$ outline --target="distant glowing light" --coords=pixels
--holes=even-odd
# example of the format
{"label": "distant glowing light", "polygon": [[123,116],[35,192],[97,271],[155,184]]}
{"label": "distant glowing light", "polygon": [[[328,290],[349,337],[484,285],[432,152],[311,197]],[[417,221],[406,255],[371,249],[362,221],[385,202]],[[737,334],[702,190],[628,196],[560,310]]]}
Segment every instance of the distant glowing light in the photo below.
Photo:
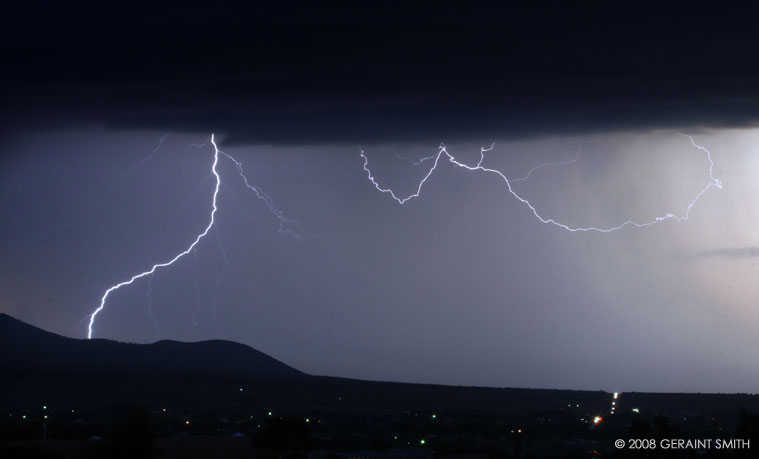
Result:
{"label": "distant glowing light", "polygon": [[187,419],[185,422],[186,425],[189,425],[190,423],[189,419],[188,421]]}
{"label": "distant glowing light", "polygon": [[618,392],[614,392],[613,395],[613,399],[617,400],[616,399],[618,398],[619,394]]}
{"label": "distant glowing light", "polygon": [[634,408],[631,410],[635,413],[639,413],[639,409],[638,408]]}
{"label": "distant glowing light", "polygon": [[272,416],[272,412],[270,410],[268,413],[268,416]]}
{"label": "distant glowing light", "polygon": [[421,439],[420,442],[421,445],[423,445],[427,442],[423,439]]}
{"label": "distant glowing light", "polygon": [[595,424],[598,424],[604,419],[600,416],[595,416],[593,420],[594,425]]}

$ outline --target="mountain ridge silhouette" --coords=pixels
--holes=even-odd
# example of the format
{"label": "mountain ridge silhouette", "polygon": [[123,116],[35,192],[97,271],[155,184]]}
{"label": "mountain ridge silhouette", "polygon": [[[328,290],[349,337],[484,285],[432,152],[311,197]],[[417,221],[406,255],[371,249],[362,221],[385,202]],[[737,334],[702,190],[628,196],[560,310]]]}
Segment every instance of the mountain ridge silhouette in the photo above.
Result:
{"label": "mountain ridge silhouette", "polygon": [[170,340],[163,340],[147,344],[124,343],[105,339],[78,339],[61,336],[44,330],[0,312],[0,348],[13,351],[0,353],[0,370],[22,373],[128,374],[132,376],[141,374],[160,376],[213,376],[300,378],[307,375],[249,346],[231,341],[213,340],[194,342],[182,342]]}
{"label": "mountain ridge silhouette", "polygon": [[[471,387],[360,380],[339,377],[308,375],[246,345],[218,340],[195,342],[161,341],[149,344],[122,343],[105,339],[77,339],[60,336],[0,313],[0,407],[23,409],[43,405],[100,408],[130,400],[157,406],[176,406],[191,410],[240,410],[285,411],[318,409],[343,412],[365,412],[381,410],[440,409],[475,410],[510,413],[549,410],[575,409],[580,416],[605,412],[611,404],[611,392],[585,390]],[[678,410],[689,412],[721,412],[743,408],[759,411],[759,394],[707,394],[626,392],[621,397],[622,406],[661,411]]]}

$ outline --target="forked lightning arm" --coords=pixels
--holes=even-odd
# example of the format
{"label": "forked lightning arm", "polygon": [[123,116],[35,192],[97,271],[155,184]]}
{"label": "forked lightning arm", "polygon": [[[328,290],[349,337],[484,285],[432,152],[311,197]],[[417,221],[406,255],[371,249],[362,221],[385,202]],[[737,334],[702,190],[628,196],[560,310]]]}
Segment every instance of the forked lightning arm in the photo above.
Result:
{"label": "forked lightning arm", "polygon": [[[692,146],[706,153],[709,166],[709,181],[692,200],[688,205],[684,214],[679,216],[672,213],[668,213],[646,222],[636,222],[632,220],[628,220],[618,225],[604,228],[596,227],[574,227],[543,216],[536,209],[527,199],[516,193],[512,187],[512,182],[525,179],[539,167],[558,165],[561,163],[546,164],[533,169],[527,176],[520,179],[508,179],[501,171],[483,166],[484,154],[492,149],[492,145],[488,148],[481,148],[479,162],[473,166],[462,163],[455,159],[447,150],[445,145],[441,143],[437,154],[432,157],[428,157],[423,160],[434,158],[433,164],[419,183],[414,193],[404,197],[399,197],[392,189],[381,187],[374,177],[368,166],[368,159],[362,148],[360,154],[364,161],[363,167],[367,174],[368,178],[378,191],[388,194],[401,205],[419,196],[426,181],[433,173],[439,164],[441,157],[445,156],[450,163],[469,171],[479,171],[496,174],[505,182],[508,192],[530,209],[530,210],[539,221],[546,224],[551,224],[571,232],[596,232],[607,233],[619,230],[627,226],[642,227],[647,227],[666,220],[684,221],[689,219],[691,209],[705,192],[711,187],[722,188],[722,182],[713,176],[713,163],[710,152],[704,147],[695,143],[692,137],[686,134],[681,134],[689,139]],[[565,163],[574,162],[576,159]]]}
{"label": "forked lightning arm", "polygon": [[[525,180],[536,170],[542,167],[562,165],[577,161],[579,157],[569,161],[543,164],[534,168],[524,177],[509,180],[501,171],[483,166],[485,153],[492,150],[493,146],[481,148],[479,161],[474,167],[460,162],[446,150],[445,145],[441,144],[437,154],[410,163],[417,165],[432,159],[433,164],[416,187],[416,192],[401,198],[390,188],[382,188],[375,179],[368,165],[368,158],[361,149],[361,156],[364,161],[363,167],[369,179],[378,191],[389,195],[401,205],[419,196],[424,185],[440,163],[441,157],[445,156],[450,163],[469,171],[479,171],[496,174],[505,182],[509,193],[530,209],[536,218],[543,223],[551,224],[571,232],[583,232],[592,231],[606,233],[620,230],[626,226],[645,227],[667,220],[685,221],[689,218],[691,209],[704,193],[711,187],[722,188],[721,181],[713,176],[713,163],[710,152],[704,147],[696,144],[691,136],[682,134],[690,140],[692,146],[706,153],[709,164],[709,181],[688,205],[685,213],[680,216],[668,213],[653,220],[639,223],[632,220],[628,220],[616,226],[604,228],[592,227],[574,227],[540,215],[535,207],[526,199],[515,192],[512,187],[512,182]],[[257,187],[250,184],[243,172],[242,163],[219,149],[212,133],[210,141],[214,149],[214,154],[211,171],[216,181],[214,188],[210,218],[209,222],[205,228],[185,250],[166,262],[153,265],[150,270],[134,275],[128,280],[114,285],[107,289],[101,298],[99,306],[90,314],[88,328],[88,338],[92,338],[94,324],[97,316],[105,307],[107,300],[111,293],[144,277],[152,275],[157,270],[171,265],[192,251],[214,226],[217,209],[217,203],[221,182],[221,178],[217,170],[220,154],[231,160],[235,165],[247,188],[255,192],[258,198],[264,201],[271,212],[280,221],[280,232],[287,233],[297,237],[296,233],[284,226],[291,223],[303,234],[310,236],[297,222],[288,218],[274,206],[270,197]]]}
{"label": "forked lightning arm", "polygon": [[212,172],[216,180],[212,202],[212,209],[209,223],[205,228],[186,249],[167,262],[156,264],[149,270],[135,275],[128,280],[117,284],[107,289],[101,299],[100,304],[91,314],[88,329],[88,339],[92,339],[93,328],[97,315],[104,309],[107,299],[111,293],[125,286],[132,284],[134,281],[154,273],[157,269],[171,265],[181,258],[190,253],[202,239],[208,234],[214,223],[215,215],[217,211],[217,198],[219,191],[221,180],[216,168],[218,164],[219,154],[219,150],[215,142],[213,133],[211,136],[211,143],[214,148],[214,157],[212,165]]}
{"label": "forked lightning arm", "polygon": [[568,165],[580,161],[580,149],[578,146],[576,157],[570,160],[562,161],[560,162],[544,163],[534,167],[526,174],[522,177],[509,179],[511,183],[517,182],[524,181],[528,180],[533,173],[540,169],[550,167],[556,167]]}
{"label": "forked lightning arm", "polygon": [[254,192],[259,199],[263,201],[269,210],[279,221],[279,232],[288,234],[300,240],[300,235],[290,229],[286,228],[287,224],[293,225],[300,233],[312,238],[316,238],[316,236],[309,233],[296,221],[286,217],[282,211],[275,207],[271,197],[258,187],[250,184],[247,177],[244,173],[242,163],[223,151],[218,152],[226,157],[234,163],[241,178],[248,189]]}
{"label": "forked lightning arm", "polygon": [[[271,213],[280,221],[280,232],[299,238],[299,232],[310,237],[317,238],[302,228],[298,222],[285,216],[281,210],[275,207],[271,198],[258,187],[250,184],[242,168],[242,163],[230,155],[220,150],[216,144],[214,135],[212,133],[210,141],[214,149],[214,153],[211,171],[215,181],[212,204],[212,209],[209,222],[205,228],[186,249],[175,256],[169,261],[153,265],[150,270],[135,275],[128,280],[112,286],[106,290],[101,299],[99,306],[89,315],[88,338],[92,338],[94,324],[97,316],[104,308],[111,293],[144,277],[150,276],[159,269],[171,265],[186,255],[194,251],[199,242],[208,235],[209,231],[214,227],[217,209],[217,201],[221,184],[221,178],[217,169],[218,162],[221,154],[233,162],[246,187],[254,192],[258,198],[264,202]],[[157,323],[152,315],[152,300],[149,301],[149,312],[152,319],[157,326]],[[222,247],[222,253],[227,267],[229,263],[225,253]],[[291,230],[285,226],[290,224],[296,231]],[[149,285],[149,296],[153,285]],[[193,147],[201,147],[204,145],[193,145]],[[147,161],[143,160],[141,164]]]}

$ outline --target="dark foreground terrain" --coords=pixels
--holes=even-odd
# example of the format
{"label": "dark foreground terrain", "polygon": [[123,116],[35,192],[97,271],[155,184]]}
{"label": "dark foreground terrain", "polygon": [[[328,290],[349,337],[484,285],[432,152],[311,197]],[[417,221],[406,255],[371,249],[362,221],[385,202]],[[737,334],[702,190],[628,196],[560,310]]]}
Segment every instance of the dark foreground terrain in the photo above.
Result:
{"label": "dark foreground terrain", "polygon": [[[184,343],[165,341],[143,346],[102,340],[76,340],[49,333],[0,314],[0,457],[221,457],[557,457],[759,457],[759,396],[755,394],[670,394],[624,393],[615,398],[610,392],[460,387],[363,381],[307,375],[247,346],[223,341]],[[630,439],[644,440],[635,444],[642,450],[630,450]],[[624,448],[614,446],[618,439],[626,440]]]}

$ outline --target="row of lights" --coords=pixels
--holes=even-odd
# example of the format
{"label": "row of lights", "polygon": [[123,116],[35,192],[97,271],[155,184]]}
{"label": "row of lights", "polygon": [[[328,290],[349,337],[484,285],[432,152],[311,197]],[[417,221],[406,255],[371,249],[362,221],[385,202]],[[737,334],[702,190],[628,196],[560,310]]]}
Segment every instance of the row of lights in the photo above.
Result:
{"label": "row of lights", "polygon": [[615,414],[616,405],[616,401],[617,401],[619,397],[619,393],[618,392],[614,392],[613,395],[613,399],[611,405],[611,414]]}

